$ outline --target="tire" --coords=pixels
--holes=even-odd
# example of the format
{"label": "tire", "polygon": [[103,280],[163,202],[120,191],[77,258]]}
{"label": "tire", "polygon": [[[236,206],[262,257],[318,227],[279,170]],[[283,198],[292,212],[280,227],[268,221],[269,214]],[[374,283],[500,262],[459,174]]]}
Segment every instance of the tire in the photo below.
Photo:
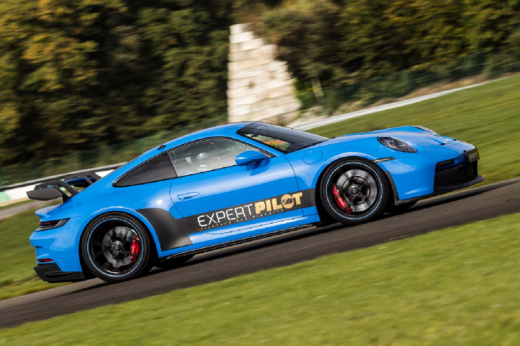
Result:
{"label": "tire", "polygon": [[185,255],[187,256],[178,257],[163,263],[160,263],[156,265],[158,267],[166,270],[176,268],[181,266],[195,256],[193,255]]}
{"label": "tire", "polygon": [[332,164],[325,170],[319,185],[321,203],[329,216],[335,220],[346,225],[353,225],[371,221],[377,218],[384,213],[387,204],[389,191],[388,184],[383,172],[377,165],[367,160],[361,159],[353,158],[338,161]]}
{"label": "tire", "polygon": [[121,213],[110,213],[97,218],[87,227],[82,238],[81,248],[84,261],[89,270],[97,277],[109,283],[116,283],[133,279],[145,274],[151,269],[153,261],[153,242],[145,226],[137,219],[129,215]]}
{"label": "tire", "polygon": [[411,202],[403,204],[390,206],[387,207],[386,212],[393,214],[400,214],[405,212],[416,204],[417,202],[413,201],[415,202]]}

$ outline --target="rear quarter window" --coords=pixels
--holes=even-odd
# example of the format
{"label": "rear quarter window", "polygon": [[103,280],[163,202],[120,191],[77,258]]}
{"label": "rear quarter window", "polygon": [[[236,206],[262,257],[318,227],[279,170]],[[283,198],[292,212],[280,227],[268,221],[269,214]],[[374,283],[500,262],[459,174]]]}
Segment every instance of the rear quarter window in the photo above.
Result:
{"label": "rear quarter window", "polygon": [[154,158],[135,168],[117,180],[114,186],[117,187],[124,187],[145,184],[160,181],[171,179],[177,177],[171,162],[167,154],[165,153]]}

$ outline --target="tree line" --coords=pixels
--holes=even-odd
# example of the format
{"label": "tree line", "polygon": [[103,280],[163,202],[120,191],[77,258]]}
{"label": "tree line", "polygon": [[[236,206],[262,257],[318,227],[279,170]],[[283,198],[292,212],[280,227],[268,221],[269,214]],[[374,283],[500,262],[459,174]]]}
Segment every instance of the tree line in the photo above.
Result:
{"label": "tree line", "polygon": [[419,73],[446,73],[466,61],[483,64],[490,70],[509,71],[520,69],[520,0],[493,1],[489,0],[300,0],[293,1],[255,0],[1,0],[0,8],[0,166],[43,160],[73,152],[127,141],[223,115],[228,110],[226,102],[229,25],[252,21],[254,30],[279,47],[279,58],[288,62],[289,68],[301,88],[307,88],[313,79],[318,79],[325,88],[349,87],[361,82],[402,72]]}
{"label": "tree line", "polygon": [[374,93],[388,92],[396,97],[411,90],[414,80],[430,80],[448,78],[473,71],[490,74],[497,74],[520,69],[520,0],[353,0],[344,1],[324,0],[312,1],[297,1],[292,5],[265,12],[256,29],[279,46],[279,59],[287,61],[291,74],[299,80],[298,87],[309,88],[311,79],[318,79],[324,88],[338,88],[348,93],[361,86],[365,94],[358,97],[375,98]]}
{"label": "tree line", "polygon": [[38,0],[1,0],[0,8],[0,167],[30,161],[39,161],[80,150],[127,141],[213,117],[224,115],[227,110],[226,95],[228,40],[230,4],[221,1],[201,0]]}

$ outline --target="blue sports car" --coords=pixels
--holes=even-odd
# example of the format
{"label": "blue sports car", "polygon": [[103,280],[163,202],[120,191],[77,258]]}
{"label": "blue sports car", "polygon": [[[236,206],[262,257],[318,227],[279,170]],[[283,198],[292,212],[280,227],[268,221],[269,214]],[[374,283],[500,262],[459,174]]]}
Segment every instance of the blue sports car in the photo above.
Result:
{"label": "blue sports car", "polygon": [[75,281],[98,277],[108,282],[118,282],[135,278],[146,273],[153,266],[165,268],[177,266],[199,253],[315,225],[325,225],[337,222],[352,225],[373,220],[385,212],[396,213],[403,212],[421,199],[473,185],[484,180],[477,172],[479,150],[473,145],[437,134],[422,126],[409,126],[330,138],[259,122],[229,124],[207,129],[173,140],[147,152],[101,179],[94,173],[86,173],[40,184],[27,194],[31,199],[44,200],[63,198],[63,204],[42,209],[35,213],[41,218],[39,227],[29,239],[36,250],[37,264],[35,270],[42,280],[50,282]]}

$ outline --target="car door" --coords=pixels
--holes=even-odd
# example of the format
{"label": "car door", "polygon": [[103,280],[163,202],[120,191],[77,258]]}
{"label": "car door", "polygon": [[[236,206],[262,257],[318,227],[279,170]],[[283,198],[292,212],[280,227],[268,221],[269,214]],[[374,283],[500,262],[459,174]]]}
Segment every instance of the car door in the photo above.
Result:
{"label": "car door", "polygon": [[169,151],[169,155],[178,176],[171,184],[171,197],[174,204],[189,226],[189,233],[208,232],[225,233],[241,225],[245,227],[252,224],[257,220],[272,222],[285,218],[302,217],[302,202],[293,169],[284,155],[275,155],[264,152],[268,157],[260,162],[243,166],[236,165],[235,159],[237,155],[245,151],[262,151],[257,148],[237,140],[225,137],[214,137],[190,143]]}

